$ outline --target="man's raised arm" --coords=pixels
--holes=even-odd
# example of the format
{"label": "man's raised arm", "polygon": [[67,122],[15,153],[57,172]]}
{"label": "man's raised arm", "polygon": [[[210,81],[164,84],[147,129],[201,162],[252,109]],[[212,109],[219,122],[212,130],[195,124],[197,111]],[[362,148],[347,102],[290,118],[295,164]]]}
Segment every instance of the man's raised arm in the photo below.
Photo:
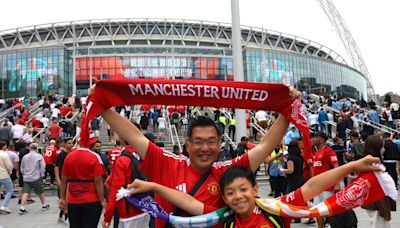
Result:
{"label": "man's raised arm", "polygon": [[109,109],[101,113],[101,115],[104,119],[110,126],[114,130],[116,131],[118,135],[128,142],[129,144],[135,148],[135,152],[143,159],[145,159],[147,149],[149,141],[136,126],[113,110]]}
{"label": "man's raised arm", "polygon": [[[282,139],[286,132],[289,126],[289,122],[284,116],[280,114],[278,118],[273,125],[268,131],[262,138],[260,143],[256,147],[249,151],[249,157],[250,167],[252,171],[256,171],[261,164],[265,159],[266,157],[270,155],[275,147],[281,143]],[[300,99],[301,93],[295,89],[291,85],[289,88],[289,96],[295,99]]]}
{"label": "man's raised arm", "polygon": [[273,125],[268,131],[262,138],[259,144],[254,148],[248,152],[250,167],[252,171],[256,171],[261,164],[265,159],[265,158],[271,154],[274,149],[281,141],[289,125],[289,121],[282,115],[280,115]]}

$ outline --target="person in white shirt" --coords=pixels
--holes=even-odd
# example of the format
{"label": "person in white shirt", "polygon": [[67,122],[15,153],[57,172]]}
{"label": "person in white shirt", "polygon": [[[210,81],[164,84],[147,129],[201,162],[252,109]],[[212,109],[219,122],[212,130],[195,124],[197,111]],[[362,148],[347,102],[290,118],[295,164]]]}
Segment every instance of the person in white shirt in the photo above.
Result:
{"label": "person in white shirt", "polygon": [[314,111],[312,114],[308,116],[308,121],[310,128],[314,129],[314,131],[318,131],[319,122],[318,121],[318,113],[317,115]]}
{"label": "person in white shirt", "polygon": [[258,125],[264,129],[266,129],[267,125],[268,115],[264,110],[260,110],[255,113],[255,117],[257,121]]}
{"label": "person in white shirt", "polygon": [[51,119],[56,120],[58,120],[61,113],[59,109],[56,107],[52,109],[51,112]]}
{"label": "person in white shirt", "polygon": [[84,110],[86,106],[87,97],[83,96],[80,98],[81,105]]}
{"label": "person in white shirt", "polygon": [[19,137],[23,137],[23,136],[27,130],[28,129],[24,126],[19,124],[15,124],[11,129],[11,132],[14,144],[18,139]]}
{"label": "person in white shirt", "polygon": [[74,110],[75,106],[75,102],[76,94],[73,94],[68,100],[67,102],[69,106],[73,108]]}
{"label": "person in white shirt", "polygon": [[44,113],[40,112],[35,115],[35,119],[40,120],[43,116],[43,114]]}
{"label": "person in white shirt", "polygon": [[166,128],[167,120],[161,113],[161,116],[157,119],[159,132],[160,134],[160,141],[163,138],[166,133]]}
{"label": "person in white shirt", "polygon": [[44,128],[47,128],[49,125],[49,119],[45,116],[44,116],[40,119],[39,120],[42,124]]}
{"label": "person in white shirt", "polygon": [[23,140],[24,138],[25,143],[32,143],[33,141],[33,132],[31,128],[30,127],[24,135],[23,136]]}

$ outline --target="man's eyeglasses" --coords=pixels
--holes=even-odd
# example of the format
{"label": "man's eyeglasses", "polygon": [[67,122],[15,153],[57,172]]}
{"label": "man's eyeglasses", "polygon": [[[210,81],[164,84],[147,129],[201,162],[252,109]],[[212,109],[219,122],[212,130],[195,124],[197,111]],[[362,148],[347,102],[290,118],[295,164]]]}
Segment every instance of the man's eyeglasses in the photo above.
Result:
{"label": "man's eyeglasses", "polygon": [[219,139],[217,138],[201,139],[195,138],[197,139],[190,139],[189,142],[193,144],[193,145],[197,147],[201,147],[205,144],[206,144],[210,147],[214,147],[218,145],[219,141]]}

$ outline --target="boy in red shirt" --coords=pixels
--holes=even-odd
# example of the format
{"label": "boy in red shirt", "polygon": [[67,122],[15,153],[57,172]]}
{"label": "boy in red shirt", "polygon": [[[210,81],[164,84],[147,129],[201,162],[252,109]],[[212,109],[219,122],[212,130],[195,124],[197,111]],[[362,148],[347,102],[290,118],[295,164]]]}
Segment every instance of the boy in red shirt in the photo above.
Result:
{"label": "boy in red shirt", "polygon": [[[276,220],[267,219],[260,208],[255,204],[255,199],[258,194],[258,186],[253,172],[249,169],[237,166],[232,166],[225,171],[221,176],[220,183],[222,194],[222,198],[227,205],[235,212],[234,217],[226,222],[224,227],[254,228],[255,227],[275,227]],[[326,189],[335,184],[349,173],[354,172],[360,173],[373,171],[377,171],[380,169],[372,165],[375,161],[379,163],[379,158],[375,158],[371,156],[367,156],[360,160],[353,162],[347,164],[313,177],[300,188],[289,194],[282,196],[279,200],[293,205],[304,206],[306,202]],[[137,179],[127,188],[134,188],[130,194],[142,193],[151,191],[158,194],[172,203],[193,215],[199,215],[212,212],[218,209],[201,202],[189,195],[153,182],[145,182]],[[290,227],[292,218],[288,217],[281,217],[284,227]]]}

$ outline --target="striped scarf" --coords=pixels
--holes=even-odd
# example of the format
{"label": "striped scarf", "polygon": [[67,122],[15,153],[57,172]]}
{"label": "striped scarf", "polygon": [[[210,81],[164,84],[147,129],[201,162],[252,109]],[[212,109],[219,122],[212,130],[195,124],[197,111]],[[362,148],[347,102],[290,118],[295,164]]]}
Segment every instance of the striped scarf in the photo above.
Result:
{"label": "striped scarf", "polygon": [[[313,206],[298,206],[283,202],[278,199],[256,199],[256,204],[263,210],[269,213],[289,218],[319,218],[332,216],[357,207],[374,202],[386,196],[388,196],[394,200],[397,200],[397,192],[393,180],[387,173],[377,172],[370,172],[362,174],[351,184],[344,189],[317,205]],[[208,214],[190,217],[182,217],[167,214],[149,194],[139,194],[128,197],[129,190],[124,189],[120,189],[117,195],[117,200],[127,196],[127,201],[137,208],[149,214],[154,217],[159,218],[171,224],[176,227],[209,227],[225,221],[231,216],[233,212],[229,208],[225,207]]]}

